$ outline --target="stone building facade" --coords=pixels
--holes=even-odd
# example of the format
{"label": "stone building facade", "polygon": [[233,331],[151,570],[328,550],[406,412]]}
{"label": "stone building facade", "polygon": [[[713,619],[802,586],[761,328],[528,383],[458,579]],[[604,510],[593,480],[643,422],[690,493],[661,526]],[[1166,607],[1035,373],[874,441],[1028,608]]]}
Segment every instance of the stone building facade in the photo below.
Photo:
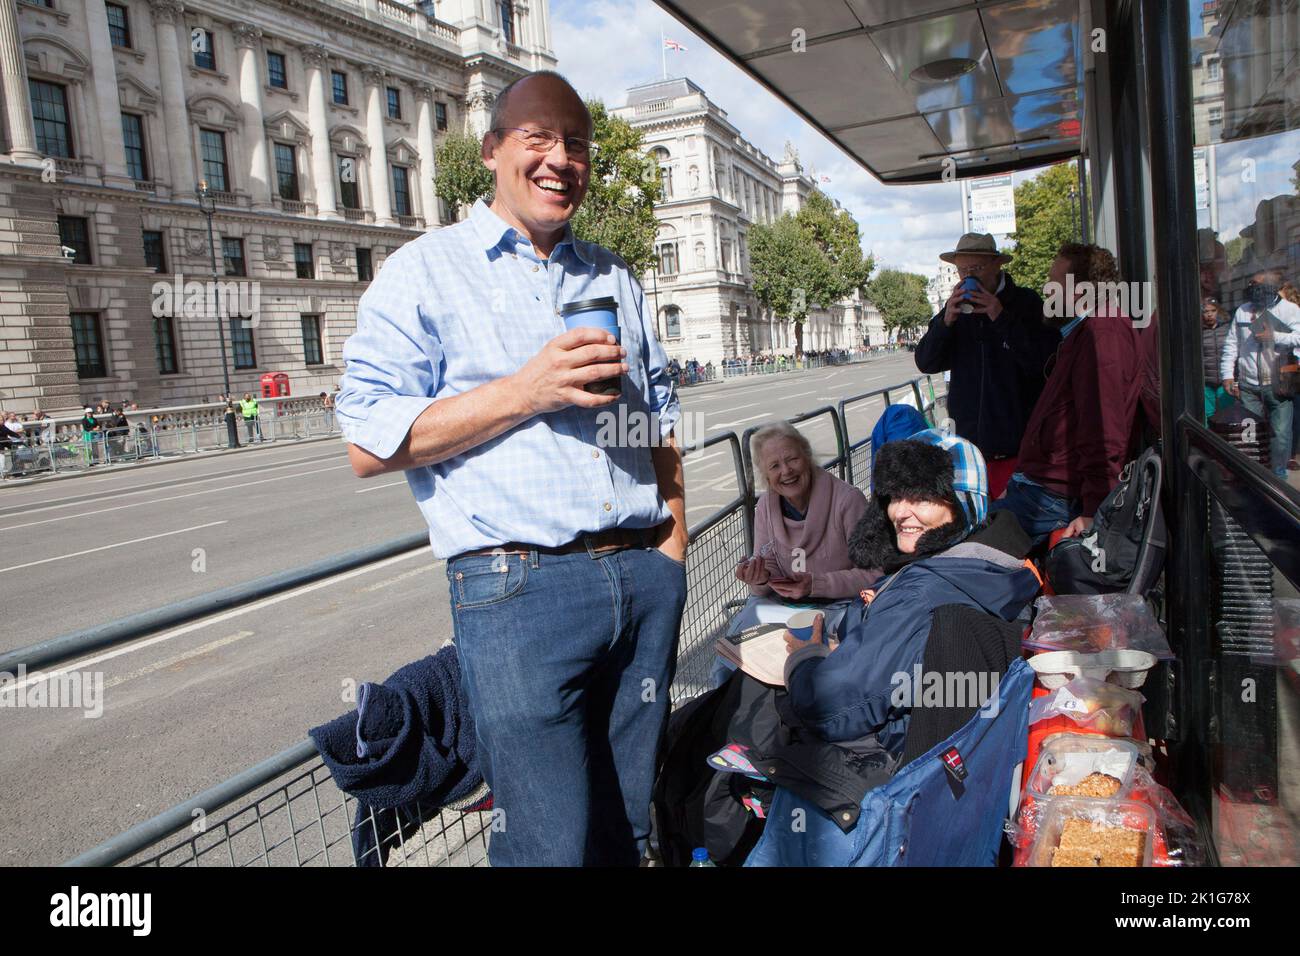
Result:
{"label": "stone building facade", "polygon": [[[670,357],[708,362],[753,353],[793,354],[796,343],[793,323],[759,304],[752,291],[747,233],[754,223],[769,223],[785,212],[797,213],[816,184],[803,168],[791,146],[779,163],[748,142],[698,85],[682,77],[631,88],[625,105],[613,112],[641,131],[646,151],[658,158],[666,197],[655,207],[659,223],[657,268],[642,278],[647,297],[658,317],[659,334]],[[870,334],[872,343],[884,340],[878,311],[857,296],[826,309],[814,309],[805,321],[803,348],[809,350],[857,347]]]}
{"label": "stone building facade", "polygon": [[[497,91],[529,71],[554,68],[547,0],[421,0],[0,0],[0,409],[64,411],[103,398],[154,407],[208,399],[223,390],[223,350],[234,392],[256,391],[262,373],[285,372],[295,395],[331,389],[341,372],[341,348],[354,327],[358,299],[391,250],[448,218],[433,193],[434,151],[449,130],[483,131]],[[212,296],[186,296],[184,290],[213,279],[213,259],[221,287],[256,305],[227,324],[224,350]],[[215,207],[210,226],[197,197],[204,182]]]}

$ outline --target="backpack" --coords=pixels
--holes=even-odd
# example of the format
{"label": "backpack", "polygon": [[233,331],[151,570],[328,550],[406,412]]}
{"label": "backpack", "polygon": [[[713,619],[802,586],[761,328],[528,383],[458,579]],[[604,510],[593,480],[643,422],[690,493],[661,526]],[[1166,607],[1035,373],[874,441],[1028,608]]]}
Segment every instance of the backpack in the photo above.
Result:
{"label": "backpack", "polygon": [[1064,539],[1048,552],[1045,572],[1057,594],[1098,594],[1125,591],[1143,595],[1154,585],[1162,569],[1167,540],[1160,499],[1163,472],[1158,444],[1148,448],[1125,466],[1116,485],[1102,502],[1095,515],[1093,527],[1087,535]]}

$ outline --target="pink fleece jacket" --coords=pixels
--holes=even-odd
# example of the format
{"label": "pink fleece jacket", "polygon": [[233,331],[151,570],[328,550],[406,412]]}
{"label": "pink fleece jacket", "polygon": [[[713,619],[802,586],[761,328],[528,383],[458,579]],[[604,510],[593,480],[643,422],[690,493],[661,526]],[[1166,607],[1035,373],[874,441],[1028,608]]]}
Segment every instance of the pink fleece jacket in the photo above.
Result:
{"label": "pink fleece jacket", "polygon": [[[785,573],[791,573],[798,549],[802,549],[804,570],[814,575],[811,596],[822,598],[843,598],[856,596],[880,577],[879,570],[865,570],[854,567],[849,557],[848,538],[867,507],[867,500],[860,490],[819,468],[813,468],[812,490],[804,521],[792,521],[782,513],[780,496],[773,490],[766,491],[757,502],[755,514],[755,554],[760,555],[765,544],[773,542],[773,557]],[[775,593],[768,585],[750,586],[754,595],[770,595]]]}

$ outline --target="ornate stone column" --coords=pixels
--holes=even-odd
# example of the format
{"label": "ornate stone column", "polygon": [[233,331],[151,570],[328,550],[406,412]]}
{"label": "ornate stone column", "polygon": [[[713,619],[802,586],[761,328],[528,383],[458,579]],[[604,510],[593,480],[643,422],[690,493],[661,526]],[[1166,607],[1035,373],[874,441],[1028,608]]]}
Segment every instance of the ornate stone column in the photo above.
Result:
{"label": "ornate stone column", "polygon": [[479,138],[486,133],[490,125],[490,112],[496,97],[494,93],[482,89],[478,89],[467,94],[461,102],[468,118],[469,132]]}
{"label": "ornate stone column", "polygon": [[100,133],[103,146],[103,177],[105,182],[133,188],[133,180],[127,172],[114,58],[104,0],[86,0],[85,5],[87,29],[92,63],[91,90],[96,111],[100,119]]}
{"label": "ornate stone column", "polygon": [[327,71],[328,53],[321,44],[300,47],[308,72],[308,121],[311,137],[311,164],[316,203],[319,219],[342,219],[337,207],[335,192],[335,165],[332,159],[327,116],[325,75]]}
{"label": "ornate stone column", "polygon": [[184,92],[183,68],[177,30],[184,8],[180,0],[150,0],[150,9],[154,24],[158,51],[158,67],[161,87],[164,129],[166,134],[166,152],[171,198],[193,202],[197,180],[190,128]]}
{"label": "ornate stone column", "polygon": [[249,176],[249,189],[255,209],[271,209],[273,191],[270,159],[264,122],[262,83],[258,66],[257,45],[262,35],[261,29],[249,23],[237,23],[232,25],[235,44],[238,50],[238,78],[241,122],[248,140]]}
{"label": "ornate stone column", "polygon": [[369,66],[362,69],[366,95],[366,116],[371,196],[371,203],[377,225],[397,225],[392,214],[384,125],[384,108],[382,92],[385,76],[382,70]]}
{"label": "ornate stone column", "polygon": [[0,83],[2,87],[11,156],[18,163],[39,163],[42,158],[36,147],[28,83],[24,65],[24,57],[17,25],[17,11],[14,0],[0,0]]}
{"label": "ornate stone column", "polygon": [[417,85],[414,89],[418,104],[417,135],[417,147],[420,152],[420,168],[419,173],[421,201],[423,208],[426,228],[441,224],[438,202],[434,187],[435,164],[434,159],[435,154],[433,108],[433,88],[428,85]]}

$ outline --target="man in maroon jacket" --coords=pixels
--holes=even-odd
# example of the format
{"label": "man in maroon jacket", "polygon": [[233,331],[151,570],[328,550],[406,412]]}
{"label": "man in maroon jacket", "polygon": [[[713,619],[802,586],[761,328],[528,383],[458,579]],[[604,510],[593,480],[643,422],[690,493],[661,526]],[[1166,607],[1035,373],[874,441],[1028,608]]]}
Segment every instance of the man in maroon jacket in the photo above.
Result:
{"label": "man in maroon jacket", "polygon": [[1060,329],[1062,340],[1047,382],[1030,416],[1019,451],[1019,471],[1012,476],[1003,497],[991,503],[990,510],[1011,510],[1037,545],[1057,529],[1065,527],[1067,537],[1086,533],[1100,504],[1116,482],[1128,456],[1137,405],[1144,379],[1139,330],[1115,303],[1120,277],[1112,254],[1097,246],[1069,243],[1062,247],[1052,265],[1045,291],[1045,322]]}

